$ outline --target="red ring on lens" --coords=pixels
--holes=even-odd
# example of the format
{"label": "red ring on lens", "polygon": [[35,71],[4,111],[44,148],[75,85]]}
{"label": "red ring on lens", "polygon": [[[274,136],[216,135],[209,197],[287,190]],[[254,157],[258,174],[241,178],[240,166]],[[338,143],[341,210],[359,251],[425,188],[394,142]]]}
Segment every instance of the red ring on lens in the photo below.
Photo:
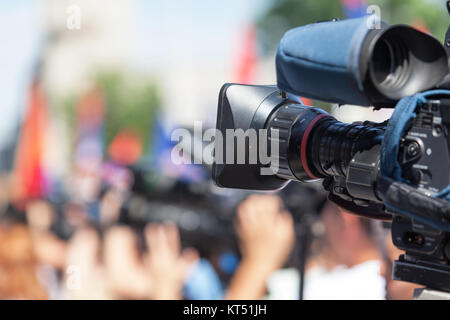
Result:
{"label": "red ring on lens", "polygon": [[301,160],[303,168],[307,175],[311,177],[313,179],[320,179],[314,175],[310,170],[307,162],[306,153],[306,148],[308,140],[309,135],[312,130],[312,129],[317,122],[322,118],[328,116],[327,114],[321,114],[317,116],[308,124],[308,126],[306,129],[302,138],[301,145]]}

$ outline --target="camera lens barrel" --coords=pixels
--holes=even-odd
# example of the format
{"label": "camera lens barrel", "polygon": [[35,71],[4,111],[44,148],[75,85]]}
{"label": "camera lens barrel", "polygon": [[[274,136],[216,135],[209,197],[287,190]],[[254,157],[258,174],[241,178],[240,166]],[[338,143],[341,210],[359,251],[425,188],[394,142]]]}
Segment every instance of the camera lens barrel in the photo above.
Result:
{"label": "camera lens barrel", "polygon": [[357,152],[369,149],[381,141],[377,138],[384,133],[378,128],[357,124],[348,124],[340,122],[324,111],[318,108],[310,107],[299,104],[287,104],[276,110],[268,122],[269,134],[271,138],[275,129],[279,131],[279,169],[277,175],[284,179],[293,179],[306,182],[332,176],[338,176],[346,178],[349,164]]}
{"label": "camera lens barrel", "polygon": [[287,179],[292,179],[302,181],[310,181],[319,179],[314,176],[310,170],[305,148],[306,144],[301,141],[307,141],[312,130],[316,122],[324,118],[331,118],[331,116],[321,109],[309,107],[301,104],[292,103],[283,105],[276,110],[268,121],[269,140],[273,140],[277,138],[273,136],[276,130],[278,132],[279,150],[278,161],[279,159],[277,174],[280,178]]}
{"label": "camera lens barrel", "polygon": [[378,143],[377,137],[383,133],[380,129],[357,124],[349,124],[340,122],[334,119],[327,119],[317,124],[307,148],[309,154],[311,159],[313,171],[316,175],[321,177],[334,176],[347,177],[348,166],[350,162],[358,152],[370,149],[373,145]]}

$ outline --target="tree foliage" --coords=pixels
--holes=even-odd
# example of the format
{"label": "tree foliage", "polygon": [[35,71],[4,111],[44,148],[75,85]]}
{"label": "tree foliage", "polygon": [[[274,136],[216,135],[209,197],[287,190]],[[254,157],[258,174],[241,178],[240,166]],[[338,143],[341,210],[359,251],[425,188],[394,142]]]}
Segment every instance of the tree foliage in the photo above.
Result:
{"label": "tree foliage", "polygon": [[[341,19],[345,18],[340,1],[336,0],[273,0],[267,11],[258,19],[257,24],[259,32],[259,39],[264,53],[271,53],[276,47],[281,37],[287,30],[297,26],[304,25],[324,20],[329,20],[335,17]],[[449,17],[445,7],[445,0],[366,0],[367,5],[378,5],[381,10],[381,18],[386,21],[392,24],[399,24],[424,23],[436,37],[443,41],[445,32],[449,24]]]}
{"label": "tree foliage", "polygon": [[104,123],[104,130],[106,147],[110,143],[117,133],[122,130],[131,130],[139,135],[144,145],[144,153],[147,149],[157,108],[160,106],[160,99],[157,88],[153,81],[136,77],[131,78],[119,72],[104,72],[100,74],[97,79],[98,86],[104,91],[106,99],[106,111]]}
{"label": "tree foliage", "polygon": [[[105,98],[105,110],[103,122],[103,135],[105,148],[107,148],[116,135],[123,130],[132,131],[138,135],[143,143],[143,151],[147,152],[151,141],[155,116],[161,101],[158,89],[154,81],[150,79],[128,74],[115,70],[98,72],[94,78],[94,87],[102,90]],[[63,116],[69,127],[71,144],[76,143],[77,132],[76,117],[77,107],[83,95],[70,94],[57,99],[57,105],[62,107],[52,111]]]}

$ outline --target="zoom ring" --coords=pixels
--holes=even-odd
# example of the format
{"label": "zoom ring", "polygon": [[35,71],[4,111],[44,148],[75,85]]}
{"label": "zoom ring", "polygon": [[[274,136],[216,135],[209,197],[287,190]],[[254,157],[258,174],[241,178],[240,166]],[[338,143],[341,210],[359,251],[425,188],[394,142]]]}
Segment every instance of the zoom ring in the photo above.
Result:
{"label": "zoom ring", "polygon": [[[287,154],[289,143],[291,127],[299,116],[302,114],[305,108],[303,105],[295,104],[288,104],[280,107],[274,114],[269,122],[268,128],[269,144],[270,146],[273,142],[278,143],[279,148],[278,156],[275,154],[271,155],[272,159],[272,166],[274,168],[273,159],[278,159],[278,169],[276,173],[279,177],[286,179],[296,179],[290,168],[288,160],[288,154]],[[276,131],[278,131],[278,139],[276,136]]]}

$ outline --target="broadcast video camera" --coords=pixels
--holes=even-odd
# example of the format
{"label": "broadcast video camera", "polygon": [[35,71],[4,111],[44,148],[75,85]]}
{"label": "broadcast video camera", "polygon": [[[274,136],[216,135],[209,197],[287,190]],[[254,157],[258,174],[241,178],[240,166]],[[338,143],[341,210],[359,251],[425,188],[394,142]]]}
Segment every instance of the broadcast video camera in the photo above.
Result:
{"label": "broadcast video camera", "polygon": [[[225,84],[220,91],[217,121],[218,136],[215,141],[215,162],[213,166],[213,180],[221,187],[258,190],[274,190],[282,188],[291,180],[306,182],[322,179],[330,200],[351,212],[366,217],[391,221],[393,243],[405,252],[394,265],[393,279],[422,284],[429,289],[450,292],[450,142],[449,138],[450,120],[449,62],[450,28],[447,32],[445,47],[435,38],[406,25],[389,26],[373,15],[362,18],[321,22],[289,30],[281,40],[276,54],[277,86],[261,86]],[[393,117],[382,123],[366,122],[349,124],[340,122],[321,109],[303,105],[298,96],[341,104],[394,108]],[[450,2],[446,2],[450,13]]]}

